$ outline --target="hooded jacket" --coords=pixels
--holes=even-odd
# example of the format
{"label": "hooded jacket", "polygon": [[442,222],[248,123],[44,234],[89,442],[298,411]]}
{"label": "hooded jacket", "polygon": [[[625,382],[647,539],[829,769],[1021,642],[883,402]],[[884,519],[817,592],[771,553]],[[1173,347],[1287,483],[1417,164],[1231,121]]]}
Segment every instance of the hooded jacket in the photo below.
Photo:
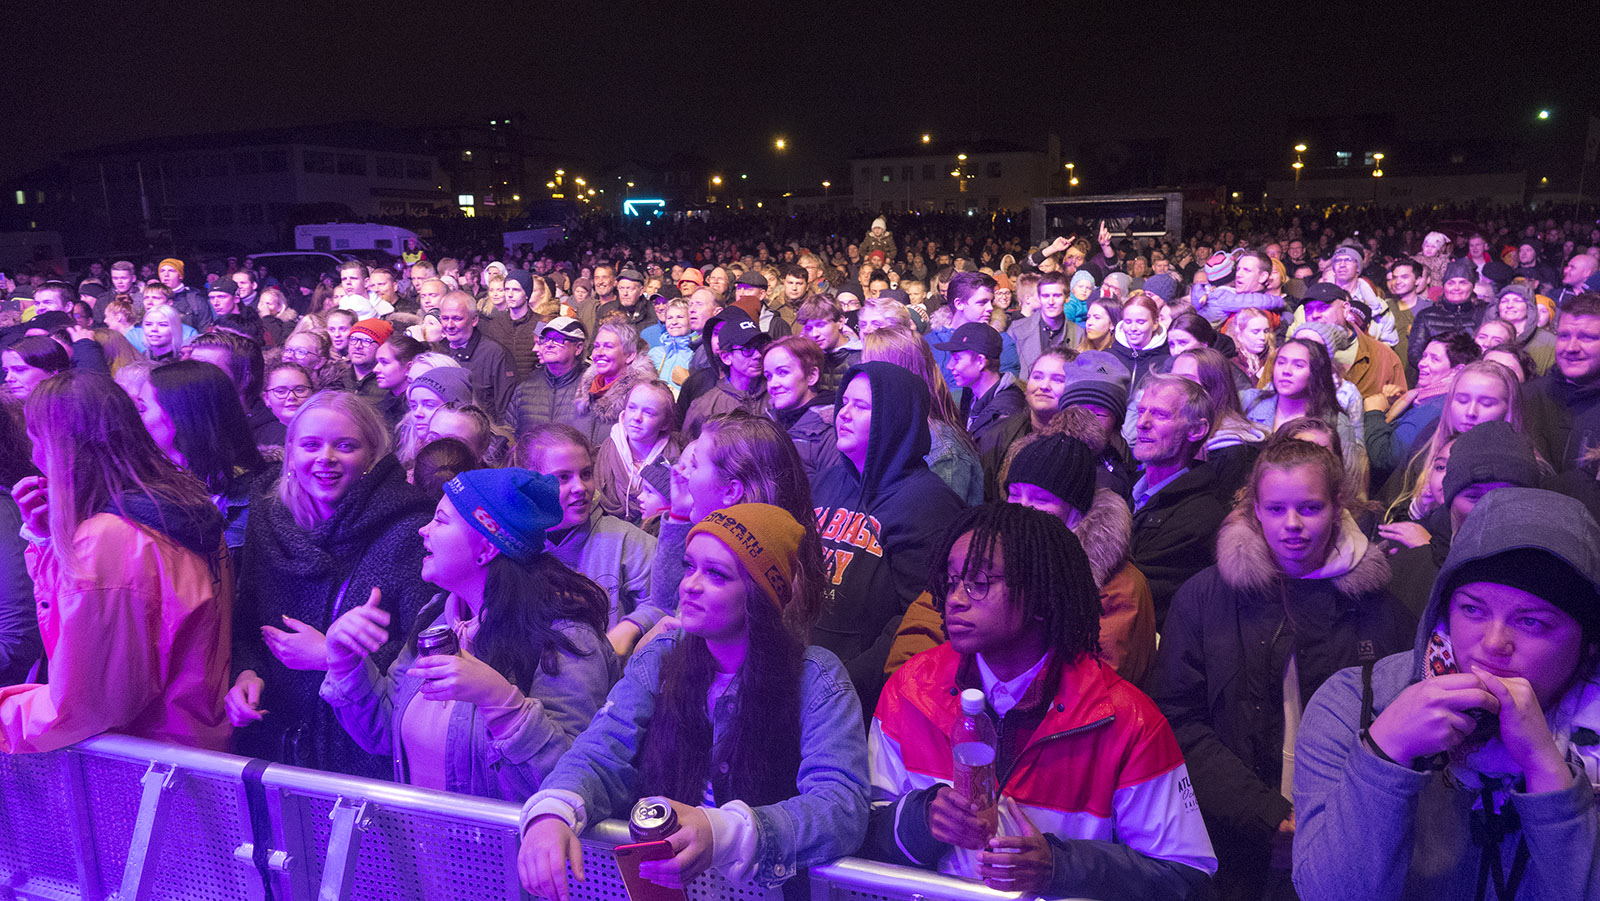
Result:
{"label": "hooded jacket", "polygon": [[[1300,727],[1294,795],[1298,819],[1294,866],[1295,888],[1306,901],[1352,898],[1454,899],[1475,897],[1483,851],[1473,838],[1477,790],[1462,781],[1474,779],[1475,772],[1420,771],[1379,758],[1359,736],[1364,726],[1362,668],[1351,668],[1332,676],[1311,700]],[[1600,587],[1600,530],[1578,501],[1551,492],[1507,486],[1485,496],[1457,534],[1418,628],[1413,649],[1378,660],[1371,672],[1371,718],[1381,714],[1400,692],[1423,677],[1427,644],[1445,611],[1443,588],[1462,565],[1515,549],[1539,548],[1558,557],[1592,585]],[[1512,791],[1507,802],[1521,820],[1498,843],[1503,872],[1511,873],[1518,843],[1525,840],[1530,853],[1516,901],[1559,901],[1600,896],[1600,828],[1591,773],[1575,772],[1574,784],[1566,790],[1535,794]],[[1571,727],[1600,730],[1600,718],[1589,704],[1589,717],[1573,716]],[[1593,697],[1596,687],[1592,680],[1573,690]]]}
{"label": "hooded jacket", "polygon": [[788,410],[767,410],[768,414],[786,430],[800,456],[808,481],[814,480],[819,473],[840,462],[841,458],[836,448],[836,436],[833,426],[836,398],[831,392],[818,395],[807,404]]}
{"label": "hooded jacket", "polygon": [[964,504],[923,461],[932,444],[928,424],[930,402],[927,387],[919,376],[886,361],[855,365],[845,376],[840,392],[856,377],[868,378],[874,400],[863,469],[846,458],[818,475],[813,487],[815,514],[834,596],[814,630],[814,642],[840,656],[866,703],[874,702],[883,681],[884,664],[901,617],[926,586],[929,548]]}
{"label": "hooded jacket", "polygon": [[1130,386],[1130,399],[1136,393],[1143,379],[1156,366],[1172,354],[1167,343],[1167,334],[1165,329],[1160,329],[1145,348],[1134,348],[1127,339],[1123,324],[1119,322],[1114,331],[1114,340],[1108,349],[1118,359],[1131,375]]}
{"label": "hooded jacket", "polygon": [[226,548],[221,515],[209,505],[193,510],[157,504],[140,494],[81,522],[73,539],[81,573],[71,575],[47,547],[37,544],[25,549],[27,566],[34,583],[39,628],[49,663],[48,684],[19,684],[0,689],[0,752],[49,752],[106,731],[217,751],[225,750],[231,730],[222,702],[230,684],[228,635],[234,598],[233,574]]}
{"label": "hooded jacket", "polygon": [[1308,699],[1323,682],[1341,668],[1406,647],[1414,620],[1385,589],[1390,570],[1381,547],[1366,542],[1350,517],[1344,517],[1326,562],[1313,578],[1286,578],[1266,540],[1253,523],[1255,511],[1240,507],[1224,523],[1217,542],[1217,562],[1182,586],[1165,621],[1150,693],[1170,721],[1190,767],[1197,799],[1220,856],[1219,890],[1261,879],[1269,867],[1273,835],[1293,809],[1280,790],[1285,729],[1282,684],[1291,654],[1296,664],[1301,699]]}
{"label": "hooded jacket", "polygon": [[[1184,762],[1169,728],[1148,698],[1086,653],[1070,663],[1050,659],[1007,715],[996,719],[1002,756],[996,762],[1000,817],[1006,835],[1018,834],[1023,816],[1045,835],[1054,860],[1054,878],[1046,896],[1085,896],[1107,899],[1152,899],[1200,897],[1217,863],[1194,803]],[[926,867],[975,879],[976,853],[938,841],[929,825],[929,807],[939,788],[952,782],[951,730],[960,714],[959,689],[983,687],[976,660],[943,644],[912,659],[891,678],[873,717],[868,743],[874,807],[868,828],[866,853],[891,862]]]}
{"label": "hooded jacket", "polygon": [[267,649],[259,630],[263,626],[286,628],[282,617],[295,618],[324,633],[339,615],[366,602],[374,586],[382,591],[381,606],[391,613],[390,638],[372,657],[378,671],[385,671],[399,653],[402,637],[412,633],[413,619],[435,592],[419,576],[424,551],[418,529],[430,518],[432,506],[421,492],[409,485],[397,460],[390,454],[346,491],[331,517],[310,531],[303,530],[274,492],[261,497],[250,519],[240,562],[239,595],[233,630],[234,673],[253,669],[264,681],[260,705],[269,714],[238,733],[241,753],[383,780],[393,776],[388,760],[366,753],[348,736],[318,696],[323,672],[289,670]]}
{"label": "hooded jacket", "polygon": [[[1145,677],[1154,658],[1157,640],[1154,609],[1148,582],[1129,560],[1130,517],[1125,500],[1109,489],[1097,489],[1089,511],[1072,529],[1087,554],[1101,605],[1099,659],[1129,682],[1139,686]],[[890,675],[913,656],[946,641],[942,614],[933,607],[930,593],[922,593],[907,612],[898,631],[885,668]]]}

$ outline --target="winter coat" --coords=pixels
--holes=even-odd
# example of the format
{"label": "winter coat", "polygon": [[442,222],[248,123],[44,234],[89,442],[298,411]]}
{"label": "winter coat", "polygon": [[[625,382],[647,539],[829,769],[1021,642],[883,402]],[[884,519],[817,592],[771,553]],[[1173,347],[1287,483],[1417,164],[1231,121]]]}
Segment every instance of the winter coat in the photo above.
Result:
{"label": "winter coat", "polygon": [[[602,704],[622,669],[608,641],[590,626],[570,621],[557,621],[551,627],[580,651],[576,654],[557,652],[558,670],[552,675],[540,667],[526,694],[514,686],[505,702],[491,707],[457,701],[450,710],[444,746],[444,790],[519,803],[533,793]],[[392,756],[395,782],[412,783],[401,726],[412,701],[416,699],[423,680],[408,671],[418,657],[410,642],[383,675],[367,656],[345,671],[328,671],[319,692],[343,727],[369,753]],[[445,626],[460,631],[460,616],[443,594],[423,612],[430,626]]]}
{"label": "winter coat", "polygon": [[1215,470],[1205,463],[1196,463],[1188,471],[1163,488],[1132,514],[1132,562],[1147,579],[1152,595],[1158,632],[1162,629],[1167,610],[1180,586],[1191,577],[1215,562],[1216,535],[1231,506],[1231,499],[1222,496]]}
{"label": "winter coat", "polygon": [[1028,409],[1024,409],[998,422],[978,439],[980,465],[983,469],[984,485],[983,501],[987,502],[1005,499],[1005,492],[999,482],[1000,472],[1009,449],[1019,440],[1033,432],[1032,414]]}
{"label": "winter coat", "polygon": [[106,731],[216,751],[225,750],[231,730],[222,702],[229,687],[229,629],[234,600],[233,571],[222,537],[222,518],[212,506],[192,510],[156,505],[142,495],[125,500],[127,516],[107,510],[82,521],[72,541],[81,572],[73,576],[49,547],[39,543],[26,549],[28,569],[34,584],[39,631],[49,663],[47,684],[17,684],[0,689],[0,751],[15,753],[52,751]]}
{"label": "winter coat", "polygon": [[262,625],[285,629],[284,616],[294,618],[324,633],[342,613],[366,603],[374,586],[381,590],[383,608],[391,613],[390,638],[373,656],[375,666],[384,672],[399,653],[403,636],[413,634],[413,619],[435,592],[419,576],[424,551],[418,529],[431,518],[433,505],[406,481],[400,463],[391,455],[384,458],[345,493],[331,517],[308,532],[300,527],[275,492],[261,496],[252,512],[240,561],[239,599],[233,629],[234,673],[252,670],[265,681],[259,705],[268,712],[264,719],[238,732],[239,750],[247,755],[385,780],[393,774],[389,761],[362,750],[337,723],[329,707],[318,698],[323,672],[289,670],[268,650],[259,632]]}
{"label": "winter coat", "polygon": [[[1014,708],[995,720],[1002,755],[996,760],[1003,834],[1018,835],[1024,817],[1045,836],[1054,859],[1054,879],[1045,895],[1124,899],[1202,897],[1217,861],[1189,788],[1189,773],[1170,729],[1149,699],[1099,661],[1082,654],[1073,662],[1049,660]],[[983,687],[976,660],[943,644],[912,659],[893,676],[876,708],[868,741],[874,808],[869,824],[865,854],[899,864],[933,868],[969,879],[976,878],[976,854],[935,839],[928,814],[934,795],[954,778],[951,733],[960,714],[959,689]]]}
{"label": "winter coat", "polygon": [[813,486],[813,503],[834,596],[814,630],[814,642],[840,656],[865,702],[875,700],[883,681],[884,664],[902,615],[927,585],[928,551],[964,503],[923,462],[932,442],[927,425],[930,402],[926,384],[910,371],[890,363],[872,362],[852,367],[843,384],[857,377],[870,379],[873,397],[890,401],[874,403],[863,469],[846,459],[818,475]]}
{"label": "winter coat", "polygon": [[725,376],[718,381],[711,389],[695,399],[690,405],[682,429],[682,435],[697,437],[704,422],[713,417],[739,409],[759,416],[767,398],[761,380],[754,381],[748,392],[739,392]]}
{"label": "winter coat", "polygon": [[1550,330],[1536,326],[1536,320],[1528,319],[1513,340],[1516,346],[1527,352],[1534,363],[1535,372],[1526,374],[1530,379],[1545,375],[1555,365],[1556,338]]}
{"label": "winter coat", "polygon": [[496,421],[504,419],[516,381],[516,367],[510,352],[496,341],[485,336],[482,330],[475,328],[465,345],[460,348],[451,347],[447,342],[441,342],[432,349],[446,354],[461,364],[469,372],[475,402]]}
{"label": "winter coat", "polygon": [[629,394],[637,385],[655,381],[658,377],[655,369],[645,354],[637,354],[625,370],[603,389],[596,391],[598,375],[592,364],[585,371],[579,382],[580,388],[573,396],[575,415],[588,424],[586,434],[592,447],[597,447],[607,440],[626,407]]}
{"label": "winter coat", "polygon": [[1454,332],[1464,332],[1472,336],[1486,313],[1486,305],[1470,299],[1460,304],[1443,301],[1435,303],[1415,314],[1407,341],[1407,362],[1410,370],[1414,372],[1429,342]]}
{"label": "winter coat", "polygon": [[858,244],[860,257],[864,260],[875,250],[884,252],[886,266],[896,260],[897,250],[897,245],[892,233],[886,230],[881,236],[870,231]]}
{"label": "winter coat", "polygon": [[1288,660],[1295,659],[1301,698],[1306,700],[1338,669],[1408,646],[1414,620],[1386,590],[1390,570],[1383,549],[1366,542],[1350,517],[1344,517],[1334,546],[1317,577],[1287,578],[1254,521],[1255,511],[1243,507],[1230,514],[1217,540],[1217,563],[1188,581],[1179,591],[1164,626],[1150,693],[1171,723],[1189,764],[1197,800],[1217,847],[1220,866],[1217,890],[1224,897],[1249,897],[1245,886],[1255,885],[1254,898],[1270,865],[1273,836],[1293,809],[1281,791],[1285,727],[1282,687]]}
{"label": "winter coat", "polygon": [[967,425],[967,431],[975,444],[982,446],[983,440],[988,433],[997,429],[1002,421],[1013,414],[1026,411],[1027,404],[1020,386],[1010,376],[1002,376],[995,389],[981,397],[974,397],[971,391],[966,391],[961,413]]}
{"label": "winter coat", "polygon": [[[1125,501],[1109,489],[1097,489],[1090,511],[1073,529],[1088,557],[1101,604],[1099,659],[1131,683],[1139,685],[1146,676],[1156,651],[1155,613],[1149,587],[1143,575],[1128,560],[1132,521]],[[945,642],[942,613],[933,607],[930,593],[924,592],[912,605],[901,622],[884,669],[891,675],[913,656]]]}
{"label": "winter coat", "polygon": [[521,436],[536,425],[552,422],[568,424],[585,434],[589,434],[588,416],[577,411],[576,398],[587,389],[588,383],[582,381],[583,369],[575,366],[563,376],[554,376],[545,368],[537,368],[513,390],[505,417],[513,427],[516,435]]}
{"label": "winter coat", "polygon": [[1381,395],[1384,385],[1393,384],[1404,390],[1408,387],[1405,366],[1394,349],[1360,330],[1356,330],[1354,343],[1355,359],[1345,372],[1345,378],[1356,386],[1362,397]]}
{"label": "winter coat", "polygon": [[1578,682],[1558,710],[1576,708],[1557,745],[1574,768],[1574,784],[1565,790],[1534,794],[1514,789],[1496,792],[1505,814],[1488,823],[1480,804],[1483,776],[1465,761],[1423,771],[1379,758],[1361,734],[1406,688],[1424,677],[1427,646],[1449,603],[1442,589],[1463,565],[1518,548],[1540,547],[1560,558],[1596,588],[1600,588],[1600,532],[1578,502],[1550,492],[1507,487],[1486,495],[1455,537],[1410,650],[1382,658],[1371,668],[1369,690],[1361,666],[1333,674],[1311,699],[1301,723],[1296,751],[1294,877],[1296,890],[1307,901],[1353,898],[1426,900],[1472,898],[1489,874],[1481,872],[1486,842],[1507,875],[1513,871],[1517,848],[1525,841],[1530,855],[1516,901],[1559,901],[1600,896],[1600,815],[1595,800],[1593,758],[1580,754],[1569,738],[1582,729],[1600,731],[1600,687],[1593,679]]}
{"label": "winter coat", "polygon": [[1555,455],[1550,461],[1559,472],[1578,468],[1579,462],[1586,451],[1600,446],[1600,378],[1593,378],[1582,384],[1570,381],[1556,368],[1527,385],[1528,392],[1542,396],[1549,401],[1541,404],[1541,409],[1551,414],[1541,425],[1544,432],[1544,443]]}
{"label": "winter coat", "polygon": [[833,428],[835,397],[831,394],[821,394],[805,405],[788,410],[768,410],[768,414],[786,430],[800,456],[808,481],[814,481],[819,473],[840,462],[841,458],[836,448],[836,434]]}
{"label": "winter coat", "polygon": [[1133,348],[1126,338],[1123,324],[1119,322],[1114,331],[1114,340],[1108,349],[1118,359],[1131,375],[1130,399],[1136,395],[1144,378],[1151,372],[1157,370],[1162,362],[1172,355],[1168,343],[1165,329],[1160,329],[1145,348]]}
{"label": "winter coat", "polygon": [[677,369],[684,369],[686,378],[692,362],[694,350],[690,335],[670,336],[663,333],[660,345],[652,347],[648,354],[649,361],[659,373],[659,377],[669,385],[676,399],[682,387],[682,382],[675,380],[674,373]]}
{"label": "winter coat", "polygon": [[[955,382],[947,365],[952,352],[938,349],[937,344],[950,342],[954,337],[955,328],[949,325],[933,326],[924,336],[931,349],[935,361],[939,366],[947,383],[953,386]],[[1002,351],[999,363],[1000,374],[1020,378],[1025,375],[1020,366],[1020,358],[1016,340],[1009,332],[1001,332]]]}

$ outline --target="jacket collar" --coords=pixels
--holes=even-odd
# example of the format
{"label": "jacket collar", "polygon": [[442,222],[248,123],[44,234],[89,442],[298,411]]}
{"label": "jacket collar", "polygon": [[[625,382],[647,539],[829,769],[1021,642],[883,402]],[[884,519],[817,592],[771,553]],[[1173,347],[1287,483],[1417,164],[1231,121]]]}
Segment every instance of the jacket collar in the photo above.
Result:
{"label": "jacket collar", "polygon": [[[1019,702],[1017,709],[1028,710],[1041,703],[1049,704],[1044,716],[1028,743],[1028,747],[1061,734],[1096,726],[1108,720],[1115,714],[1109,687],[1120,678],[1091,655],[1084,654],[1070,664],[1048,663]],[[958,654],[947,642],[928,652],[931,667],[928,678],[905,682],[908,698],[943,734],[948,734],[960,713],[959,693],[963,688],[982,687],[975,658]]]}

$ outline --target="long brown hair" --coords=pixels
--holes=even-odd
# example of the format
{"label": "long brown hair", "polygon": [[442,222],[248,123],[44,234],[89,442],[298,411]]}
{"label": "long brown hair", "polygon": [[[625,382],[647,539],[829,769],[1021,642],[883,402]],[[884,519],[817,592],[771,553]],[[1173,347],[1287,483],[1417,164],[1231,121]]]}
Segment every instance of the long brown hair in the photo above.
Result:
{"label": "long brown hair", "polygon": [[107,509],[126,517],[125,497],[142,494],[161,510],[170,507],[192,510],[214,509],[205,486],[177,466],[154,443],[130,397],[107,375],[80,370],[68,370],[43,381],[28,399],[25,406],[28,434],[43,460],[50,509],[48,519],[52,551],[69,574],[80,572],[73,539],[81,523]]}
{"label": "long brown hair", "polygon": [[931,398],[931,420],[943,423],[969,447],[975,447],[967,435],[958,407],[926,340],[914,330],[897,327],[876,330],[862,337],[863,347],[862,362],[882,361],[895,364],[921,377],[928,386]]}

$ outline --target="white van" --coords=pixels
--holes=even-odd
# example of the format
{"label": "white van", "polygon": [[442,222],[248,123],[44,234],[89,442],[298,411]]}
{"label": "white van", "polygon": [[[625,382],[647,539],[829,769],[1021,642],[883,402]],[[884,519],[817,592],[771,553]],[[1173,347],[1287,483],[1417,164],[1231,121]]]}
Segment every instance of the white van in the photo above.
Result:
{"label": "white van", "polygon": [[419,247],[426,246],[413,231],[400,227],[366,223],[329,223],[317,225],[303,225],[295,227],[295,249],[300,250],[313,250],[331,252],[358,250],[382,250],[399,257],[404,251],[408,240],[416,241]]}

